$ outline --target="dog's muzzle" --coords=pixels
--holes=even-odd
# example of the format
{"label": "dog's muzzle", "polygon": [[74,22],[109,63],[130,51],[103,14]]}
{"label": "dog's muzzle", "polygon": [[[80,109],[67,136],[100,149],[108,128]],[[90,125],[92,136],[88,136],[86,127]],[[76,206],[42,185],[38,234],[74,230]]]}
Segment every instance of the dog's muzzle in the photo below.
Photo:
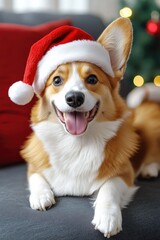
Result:
{"label": "dog's muzzle", "polygon": [[71,91],[70,94],[66,94],[66,101],[67,101],[69,106],[72,106],[73,110],[74,108],[75,110],[68,112],[62,112],[56,107],[54,103],[53,104],[56,114],[59,119],[63,124],[68,132],[73,135],[79,135],[83,134],[86,130],[88,126],[88,123],[92,121],[95,117],[98,111],[99,107],[99,100],[96,104],[91,110],[87,112],[79,111],[76,108],[82,105],[84,101],[84,97],[83,94],[71,94]]}

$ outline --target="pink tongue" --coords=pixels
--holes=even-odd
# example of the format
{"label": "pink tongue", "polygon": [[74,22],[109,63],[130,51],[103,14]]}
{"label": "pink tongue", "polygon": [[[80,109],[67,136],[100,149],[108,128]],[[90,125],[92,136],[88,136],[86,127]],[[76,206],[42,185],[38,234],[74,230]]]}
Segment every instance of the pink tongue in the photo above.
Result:
{"label": "pink tongue", "polygon": [[64,114],[65,124],[67,131],[73,135],[79,135],[83,133],[85,131],[87,127],[87,123],[88,123],[86,118],[85,117],[84,113],[78,112],[73,112],[69,113],[66,113]]}

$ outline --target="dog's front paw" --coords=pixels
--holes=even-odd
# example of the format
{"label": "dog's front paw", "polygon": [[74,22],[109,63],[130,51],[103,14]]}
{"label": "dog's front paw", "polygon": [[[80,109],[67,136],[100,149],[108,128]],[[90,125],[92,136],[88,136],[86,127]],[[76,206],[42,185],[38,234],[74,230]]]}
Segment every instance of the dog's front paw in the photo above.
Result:
{"label": "dog's front paw", "polygon": [[95,227],[95,229],[100,231],[100,232],[104,234],[104,236],[108,238],[112,236],[117,234],[118,233],[122,230],[122,218],[121,211],[119,207],[109,207],[104,210],[99,208],[95,209],[95,214],[92,223]]}
{"label": "dog's front paw", "polygon": [[56,203],[55,202],[54,195],[52,191],[48,189],[45,190],[33,193],[31,193],[29,200],[31,208],[35,210],[39,210],[44,211],[51,207],[51,206]]}

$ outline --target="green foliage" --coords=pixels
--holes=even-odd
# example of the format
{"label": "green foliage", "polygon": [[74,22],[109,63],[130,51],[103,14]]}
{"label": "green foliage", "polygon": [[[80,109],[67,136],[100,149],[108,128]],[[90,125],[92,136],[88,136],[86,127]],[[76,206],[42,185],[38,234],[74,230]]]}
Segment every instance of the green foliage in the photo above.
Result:
{"label": "green foliage", "polygon": [[132,51],[129,62],[128,62],[126,74],[126,78],[132,83],[134,76],[140,75],[144,78],[145,82],[152,82],[156,75],[160,75],[160,36],[151,35],[147,32],[146,27],[148,20],[151,20],[151,13],[156,10],[160,15],[160,9],[158,5],[155,0],[122,0],[121,3],[121,7],[130,7],[133,13],[130,19],[132,22],[134,31],[133,32],[134,35]]}

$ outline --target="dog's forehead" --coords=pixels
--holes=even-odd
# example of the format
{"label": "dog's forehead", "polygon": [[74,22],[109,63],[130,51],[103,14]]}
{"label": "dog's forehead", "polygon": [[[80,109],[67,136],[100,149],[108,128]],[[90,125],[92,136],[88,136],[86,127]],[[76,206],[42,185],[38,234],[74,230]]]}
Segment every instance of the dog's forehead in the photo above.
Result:
{"label": "dog's forehead", "polygon": [[81,64],[77,64],[77,69],[79,69],[82,73],[87,74],[89,75],[89,73],[90,75],[93,70],[93,66],[91,64],[85,63],[79,63]]}
{"label": "dog's forehead", "polygon": [[67,75],[71,72],[72,66],[72,64],[68,63],[69,64],[65,64],[58,66],[58,67],[55,71],[54,73],[56,74],[63,75],[67,74]]}
{"label": "dog's forehead", "polygon": [[85,88],[84,86],[84,82],[83,84],[80,73],[80,69],[78,67],[78,63],[73,63],[71,64],[70,65],[70,72],[68,76],[69,76],[67,81],[66,82],[65,86],[66,90],[72,90],[79,91]]}
{"label": "dog's forehead", "polygon": [[69,65],[60,65],[57,69],[56,71],[59,73],[66,73],[64,72],[68,71]]}
{"label": "dog's forehead", "polygon": [[76,87],[84,85],[82,82],[82,79],[86,77],[86,75],[87,75],[91,74],[93,70],[90,64],[85,63],[73,62],[75,63],[71,63],[60,65],[55,72],[55,75],[63,75],[61,76],[65,78],[65,84],[63,85],[68,85],[66,86],[71,87],[76,86]]}
{"label": "dog's forehead", "polygon": [[94,68],[93,64],[87,63],[76,62],[72,63],[65,64],[58,66],[58,67],[56,71],[57,73],[61,74],[69,72],[71,73],[76,70],[76,71],[85,73],[86,74],[90,74],[94,69]]}

